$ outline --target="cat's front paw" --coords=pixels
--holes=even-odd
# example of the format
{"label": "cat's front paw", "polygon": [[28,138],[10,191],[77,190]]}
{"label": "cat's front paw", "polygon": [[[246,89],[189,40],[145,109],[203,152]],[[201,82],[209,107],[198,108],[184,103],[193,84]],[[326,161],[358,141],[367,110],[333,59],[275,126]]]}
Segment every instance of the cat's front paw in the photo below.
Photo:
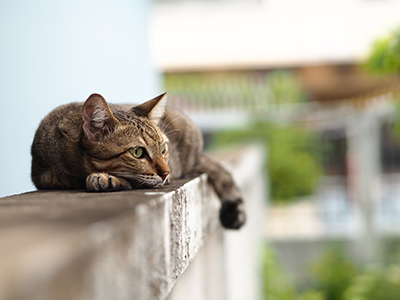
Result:
{"label": "cat's front paw", "polygon": [[246,214],[244,208],[243,202],[241,199],[237,199],[233,201],[230,200],[224,201],[223,200],[219,216],[221,224],[226,228],[231,229],[238,229],[245,223],[246,219]]}
{"label": "cat's front paw", "polygon": [[89,191],[100,192],[105,192],[122,190],[131,189],[131,185],[125,180],[106,173],[93,173],[86,177],[86,186]]}

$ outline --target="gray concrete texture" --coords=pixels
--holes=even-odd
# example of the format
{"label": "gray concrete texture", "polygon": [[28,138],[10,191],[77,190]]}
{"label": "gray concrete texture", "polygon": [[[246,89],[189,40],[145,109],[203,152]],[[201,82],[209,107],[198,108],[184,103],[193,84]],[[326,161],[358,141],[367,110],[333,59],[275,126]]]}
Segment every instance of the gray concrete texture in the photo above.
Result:
{"label": "gray concrete texture", "polygon": [[0,199],[0,299],[29,299],[36,300],[59,299],[165,299],[179,278],[193,259],[209,234],[220,226],[218,220],[219,200],[208,185],[206,174],[190,180],[178,180],[164,188],[159,189],[126,191],[107,193],[91,193],[83,191],[45,191],[28,193]]}

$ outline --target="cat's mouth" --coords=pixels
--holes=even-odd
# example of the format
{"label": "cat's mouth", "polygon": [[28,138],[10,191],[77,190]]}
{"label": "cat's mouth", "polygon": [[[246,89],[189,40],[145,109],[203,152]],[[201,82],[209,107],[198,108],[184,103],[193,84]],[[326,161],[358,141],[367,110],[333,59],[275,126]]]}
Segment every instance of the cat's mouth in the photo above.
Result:
{"label": "cat's mouth", "polygon": [[161,184],[162,185],[169,184],[171,181],[171,177],[169,173],[164,179]]}
{"label": "cat's mouth", "polygon": [[[159,188],[170,183],[171,181],[169,173],[163,180],[162,178],[162,181],[153,186],[152,187],[155,188]],[[151,188],[151,186],[149,186],[150,188]]]}
{"label": "cat's mouth", "polygon": [[129,175],[123,174],[125,175],[120,177],[123,177],[130,183],[133,188],[141,189],[152,188],[158,188],[170,183],[171,181],[171,175],[169,174],[163,179],[162,177],[158,176],[141,176]]}

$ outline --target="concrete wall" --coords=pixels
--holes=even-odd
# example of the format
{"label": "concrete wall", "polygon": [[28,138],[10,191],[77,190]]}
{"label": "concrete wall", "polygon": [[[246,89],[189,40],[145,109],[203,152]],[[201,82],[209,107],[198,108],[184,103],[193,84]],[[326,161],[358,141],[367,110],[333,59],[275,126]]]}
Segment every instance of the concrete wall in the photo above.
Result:
{"label": "concrete wall", "polygon": [[41,119],[56,106],[69,102],[86,100],[90,94],[95,92],[103,94],[110,102],[127,103],[137,103],[150,99],[161,91],[157,73],[150,63],[148,37],[149,1],[145,0],[103,0],[99,1],[89,0],[67,0],[11,1],[1,0],[0,5],[0,155],[0,196],[18,193],[33,189],[30,179],[30,147],[34,133]]}
{"label": "concrete wall", "polygon": [[0,300],[91,300],[128,300],[167,299],[226,300],[261,299],[261,286],[259,249],[262,243],[262,223],[260,219],[263,210],[265,187],[262,169],[263,151],[259,148],[247,148],[236,157],[236,165],[231,167],[240,186],[244,193],[248,219],[246,225],[238,231],[226,231],[220,226],[218,217],[220,202],[208,182],[205,174],[195,178],[174,181],[169,185],[158,189],[125,191],[108,193],[91,193],[76,191],[42,191],[13,196],[0,199]]}
{"label": "concrete wall", "polygon": [[206,241],[204,246],[192,264],[177,283],[170,296],[169,300],[185,300],[189,299],[202,300],[238,300],[249,299],[254,300],[263,299],[262,284],[262,262],[261,258],[263,241],[263,219],[268,196],[268,181],[264,173],[264,165],[265,153],[262,147],[250,146],[235,155],[223,155],[225,166],[230,170],[241,189],[246,202],[247,218],[246,225],[238,231],[232,231],[226,230],[212,233]]}

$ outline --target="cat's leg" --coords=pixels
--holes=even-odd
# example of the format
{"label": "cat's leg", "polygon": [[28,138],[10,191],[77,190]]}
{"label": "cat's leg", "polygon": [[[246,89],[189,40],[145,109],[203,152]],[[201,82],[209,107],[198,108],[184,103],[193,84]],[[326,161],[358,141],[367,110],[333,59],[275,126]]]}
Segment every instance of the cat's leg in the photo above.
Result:
{"label": "cat's leg", "polygon": [[67,177],[51,170],[49,170],[39,174],[33,173],[32,175],[32,179],[35,185],[38,189],[67,189],[76,188],[76,184],[74,181]]}
{"label": "cat's leg", "polygon": [[219,218],[222,224],[225,228],[238,229],[245,223],[246,217],[242,195],[239,189],[236,185],[231,175],[222,165],[203,154],[202,154],[197,171],[207,174],[210,182],[221,201],[221,206]]}
{"label": "cat's leg", "polygon": [[123,178],[114,176],[106,173],[93,173],[86,177],[86,186],[89,191],[102,192],[114,191],[123,190],[128,190],[132,189],[131,184]]}

